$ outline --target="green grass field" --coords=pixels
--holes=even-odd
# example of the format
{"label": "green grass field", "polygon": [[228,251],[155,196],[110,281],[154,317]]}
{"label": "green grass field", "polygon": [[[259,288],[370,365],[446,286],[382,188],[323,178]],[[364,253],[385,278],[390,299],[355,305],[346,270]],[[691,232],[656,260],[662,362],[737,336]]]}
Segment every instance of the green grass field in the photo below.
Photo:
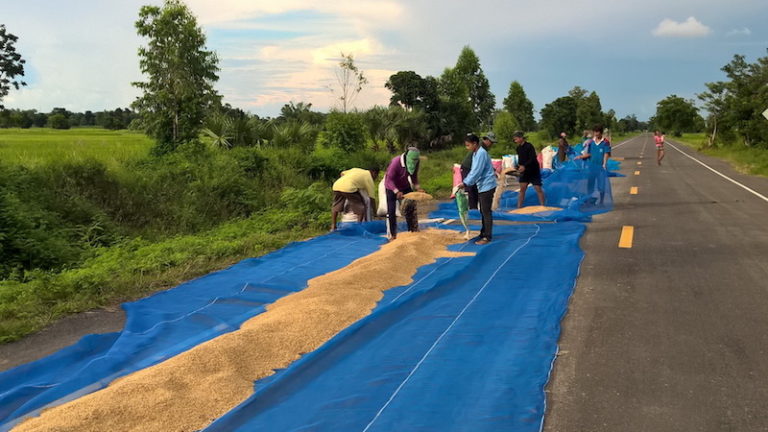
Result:
{"label": "green grass field", "polygon": [[746,174],[768,176],[768,149],[734,145],[719,147],[706,147],[707,143],[707,136],[703,133],[687,133],[680,137],[673,137],[672,141],[679,141],[707,155],[717,157],[729,161],[734,168],[738,171]]}
{"label": "green grass field", "polygon": [[13,128],[9,129],[0,129],[0,160],[10,163],[31,167],[53,161],[74,161],[93,158],[102,161],[110,168],[116,168],[128,161],[142,158],[148,154],[153,144],[152,140],[142,133],[123,130],[115,131],[97,128],[77,128],[66,130],[58,130],[47,128],[38,128],[24,129]]}

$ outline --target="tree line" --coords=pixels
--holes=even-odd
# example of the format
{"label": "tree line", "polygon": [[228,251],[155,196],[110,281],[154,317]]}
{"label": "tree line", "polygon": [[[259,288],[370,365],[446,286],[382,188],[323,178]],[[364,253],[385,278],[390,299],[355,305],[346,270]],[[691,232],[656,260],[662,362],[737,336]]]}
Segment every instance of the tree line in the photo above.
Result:
{"label": "tree line", "polygon": [[117,108],[113,110],[76,112],[71,112],[64,108],[55,108],[47,114],[33,109],[29,110],[9,109],[0,110],[0,128],[18,128],[47,127],[57,129],[68,129],[72,127],[100,127],[113,130],[135,128],[139,127],[134,122],[138,117],[136,113],[128,108]]}

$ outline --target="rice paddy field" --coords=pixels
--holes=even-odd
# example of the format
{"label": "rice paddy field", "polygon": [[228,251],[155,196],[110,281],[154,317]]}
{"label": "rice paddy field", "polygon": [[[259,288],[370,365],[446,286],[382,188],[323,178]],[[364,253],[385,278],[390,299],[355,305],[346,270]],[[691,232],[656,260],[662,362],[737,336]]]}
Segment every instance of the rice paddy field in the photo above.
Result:
{"label": "rice paddy field", "polygon": [[47,128],[33,128],[27,129],[11,128],[9,129],[0,129],[0,161],[32,167],[53,161],[95,159],[102,161],[110,168],[115,168],[128,161],[142,158],[148,154],[153,143],[145,134],[126,130],[115,131],[98,128],[75,128],[67,130],[59,130]]}

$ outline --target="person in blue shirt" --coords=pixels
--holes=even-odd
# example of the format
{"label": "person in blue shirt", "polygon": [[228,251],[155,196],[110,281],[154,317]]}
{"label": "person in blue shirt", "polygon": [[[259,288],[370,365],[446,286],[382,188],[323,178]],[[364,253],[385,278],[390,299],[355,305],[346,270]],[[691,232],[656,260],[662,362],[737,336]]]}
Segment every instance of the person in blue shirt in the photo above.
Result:
{"label": "person in blue shirt", "polygon": [[573,159],[577,159],[585,160],[589,172],[588,177],[588,193],[592,194],[597,186],[600,197],[600,204],[603,204],[606,187],[607,175],[607,163],[611,155],[611,145],[609,141],[603,137],[603,125],[596,125],[593,129],[593,137],[586,142],[582,154]]}
{"label": "person in blue shirt", "polygon": [[473,153],[471,169],[461,184],[458,185],[459,189],[468,186],[476,185],[478,190],[478,201],[479,207],[482,217],[482,226],[478,240],[474,243],[481,245],[489,243],[492,239],[492,214],[491,210],[494,194],[497,184],[495,172],[489,155],[485,148],[480,145],[479,136],[472,134],[468,134],[465,139],[465,145],[467,149]]}

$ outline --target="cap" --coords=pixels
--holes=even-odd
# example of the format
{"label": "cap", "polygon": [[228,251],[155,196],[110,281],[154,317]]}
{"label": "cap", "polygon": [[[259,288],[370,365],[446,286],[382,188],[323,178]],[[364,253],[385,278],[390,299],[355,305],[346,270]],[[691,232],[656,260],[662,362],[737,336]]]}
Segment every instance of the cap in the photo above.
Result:
{"label": "cap", "polygon": [[488,132],[487,134],[483,136],[483,139],[487,139],[494,143],[494,144],[498,142],[496,137],[494,133],[492,132]]}
{"label": "cap", "polygon": [[523,138],[525,137],[524,132],[520,131],[516,131],[513,133],[513,137],[518,138]]}

